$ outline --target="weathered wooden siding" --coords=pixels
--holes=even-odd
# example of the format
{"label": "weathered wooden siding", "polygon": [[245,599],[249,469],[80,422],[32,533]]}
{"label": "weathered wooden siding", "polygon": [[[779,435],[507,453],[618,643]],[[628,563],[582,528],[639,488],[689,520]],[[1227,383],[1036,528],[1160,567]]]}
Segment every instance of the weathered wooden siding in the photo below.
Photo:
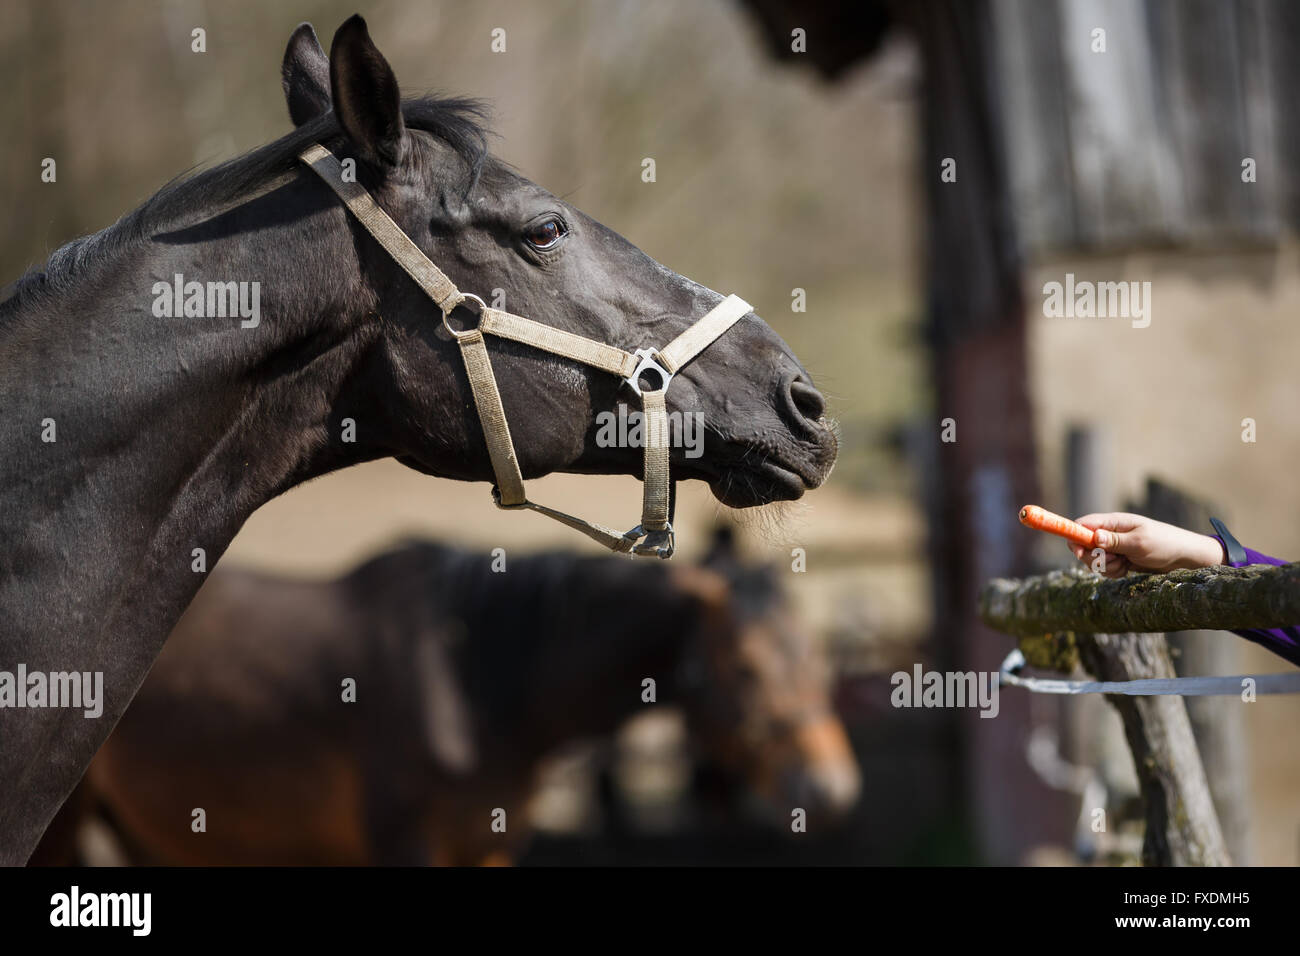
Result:
{"label": "weathered wooden siding", "polygon": [[[1002,114],[1016,216],[1024,248],[1029,254],[1083,248],[1118,252],[1135,246],[1259,244],[1273,241],[1300,213],[1300,128],[1287,101],[1300,69],[1293,56],[1300,48],[1300,4],[1281,0],[993,0],[996,65],[1005,107]],[[1242,182],[1242,161],[1255,159],[1256,182]],[[1105,29],[1105,52],[1093,51],[1095,29]]]}

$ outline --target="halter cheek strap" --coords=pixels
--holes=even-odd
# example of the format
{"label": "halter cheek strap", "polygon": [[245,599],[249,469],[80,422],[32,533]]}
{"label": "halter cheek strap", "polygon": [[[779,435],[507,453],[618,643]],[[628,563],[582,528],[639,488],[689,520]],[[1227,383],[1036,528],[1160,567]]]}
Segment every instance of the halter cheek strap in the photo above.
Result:
{"label": "halter cheek strap", "polygon": [[[359,183],[344,181],[341,163],[324,147],[316,143],[299,156],[339,196],[358,221],[438,306],[445,328],[459,344],[496,480],[492,497],[504,509],[530,509],[565,524],[617,552],[670,558],[675,546],[672,519],[675,491],[669,472],[669,434],[665,392],[675,374],[752,309],[736,295],[726,298],[662,349],[640,349],[630,352],[487,306],[479,296],[462,292],[415,244]],[[529,501],[484,339],[486,335],[507,339],[617,375],[642,399],[644,451],[642,522],[626,534]],[[447,320],[454,308],[471,303],[478,309],[478,326],[465,330],[454,329]],[[640,377],[649,371],[660,379],[654,388],[641,388]]]}

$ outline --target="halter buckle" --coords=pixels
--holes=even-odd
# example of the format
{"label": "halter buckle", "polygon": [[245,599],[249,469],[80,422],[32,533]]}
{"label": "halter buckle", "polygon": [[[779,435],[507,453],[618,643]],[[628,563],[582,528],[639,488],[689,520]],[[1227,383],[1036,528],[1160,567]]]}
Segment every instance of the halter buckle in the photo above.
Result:
{"label": "halter buckle", "polygon": [[650,348],[636,349],[633,354],[640,358],[640,362],[630,376],[624,380],[640,399],[643,391],[638,381],[641,374],[647,370],[653,371],[660,376],[662,382],[658,389],[649,389],[662,391],[666,389],[673,376],[659,361],[657,350]]}
{"label": "halter buckle", "polygon": [[[640,524],[626,533],[623,537],[636,542],[631,550],[633,555],[652,556],[667,559],[671,557],[675,549],[675,536],[670,522],[664,530],[646,532]],[[644,537],[644,541],[639,540]]]}
{"label": "halter buckle", "polygon": [[[478,331],[478,327],[482,320],[484,314],[488,307],[482,298],[472,293],[458,292],[456,300],[450,303],[449,307],[441,307],[442,315],[442,324],[449,334],[458,341]],[[448,319],[451,313],[457,308],[470,300],[477,303],[479,321],[473,329],[457,330],[450,326]]]}

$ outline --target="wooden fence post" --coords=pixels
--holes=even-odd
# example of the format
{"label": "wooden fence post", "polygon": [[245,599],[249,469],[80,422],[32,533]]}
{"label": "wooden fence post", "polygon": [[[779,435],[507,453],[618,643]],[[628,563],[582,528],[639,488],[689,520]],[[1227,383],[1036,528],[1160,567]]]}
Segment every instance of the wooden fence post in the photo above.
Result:
{"label": "wooden fence post", "polygon": [[[1134,697],[1107,694],[1107,700],[1120,714],[1137,772],[1143,799],[1146,823],[1142,855],[1144,865],[1223,866],[1231,864],[1183,699],[1176,696]],[[1104,682],[1176,677],[1163,634],[1076,634],[1080,660],[1085,669]]]}
{"label": "wooden fence post", "polygon": [[[1236,865],[1249,865],[1253,862],[1248,804],[1249,757],[1241,701],[1226,697],[1192,697],[1184,701],[1229,853]],[[1223,635],[1208,631],[1174,631],[1167,634],[1174,665],[1179,675],[1220,675],[1240,673],[1240,642],[1221,639]],[[1210,532],[1209,517],[1226,518],[1222,511],[1152,477],[1147,481],[1145,506],[1129,508],[1155,519],[1193,530]]]}

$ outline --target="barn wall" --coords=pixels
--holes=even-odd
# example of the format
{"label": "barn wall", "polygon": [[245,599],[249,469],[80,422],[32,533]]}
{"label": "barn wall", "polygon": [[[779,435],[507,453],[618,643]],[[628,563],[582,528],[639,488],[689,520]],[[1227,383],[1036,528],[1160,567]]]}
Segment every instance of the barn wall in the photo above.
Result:
{"label": "barn wall", "polygon": [[[1074,248],[1117,250],[1139,246],[1189,245],[1202,247],[1270,243],[1295,222],[1300,181],[1296,123],[1287,102],[1293,82],[1299,9],[1283,0],[994,0],[995,38],[1013,194],[1023,247],[1029,255]],[[1242,162],[1254,159],[1256,182],[1242,182]],[[1103,50],[1096,30],[1105,30]]]}

